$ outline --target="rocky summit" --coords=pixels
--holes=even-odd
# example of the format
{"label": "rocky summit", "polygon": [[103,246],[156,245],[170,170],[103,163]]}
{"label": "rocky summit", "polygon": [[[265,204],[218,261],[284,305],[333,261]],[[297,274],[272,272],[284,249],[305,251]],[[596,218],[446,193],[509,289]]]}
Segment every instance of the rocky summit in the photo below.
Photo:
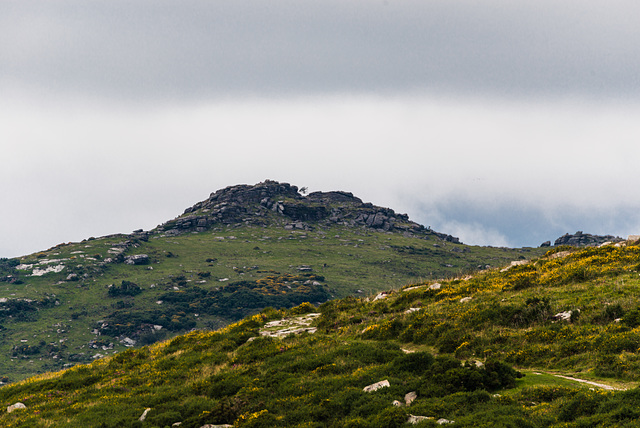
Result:
{"label": "rocky summit", "polygon": [[604,235],[604,236],[588,234],[578,230],[575,234],[565,234],[554,241],[554,246],[567,245],[579,247],[584,246],[597,246],[609,242],[619,242],[624,240],[622,238],[610,235]]}
{"label": "rocky summit", "polygon": [[322,192],[313,192],[307,195],[297,187],[288,183],[267,180],[255,185],[235,185],[213,192],[208,199],[186,209],[182,215],[159,226],[157,230],[169,234],[180,234],[186,232],[203,232],[215,226],[237,224],[260,226],[280,225],[286,229],[312,230],[316,226],[328,226],[337,225],[353,227],[361,227],[385,231],[400,232],[409,237],[419,237],[434,236],[448,242],[461,243],[458,238],[434,231],[410,220],[407,214],[399,214],[389,208],[385,208],[366,203],[349,192],[338,191]]}

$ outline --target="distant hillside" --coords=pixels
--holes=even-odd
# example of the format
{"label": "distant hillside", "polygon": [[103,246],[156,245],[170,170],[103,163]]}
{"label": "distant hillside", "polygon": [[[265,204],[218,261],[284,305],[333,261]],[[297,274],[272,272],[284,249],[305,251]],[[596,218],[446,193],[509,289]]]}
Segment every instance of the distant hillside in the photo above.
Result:
{"label": "distant hillside", "polygon": [[175,336],[193,329],[217,329],[267,308],[290,308],[305,302],[320,304],[331,299],[349,296],[366,296],[384,290],[392,290],[423,279],[451,278],[543,254],[544,249],[517,249],[465,246],[452,236],[430,230],[387,208],[377,207],[345,192],[316,192],[305,196],[293,185],[268,181],[253,186],[241,185],[219,190],[181,215],[152,230],[87,239],[81,242],[61,244],[47,250],[19,258],[0,260],[0,378],[13,382],[41,372],[60,369]]}
{"label": "distant hillside", "polygon": [[217,331],[196,331],[148,347],[133,349],[61,372],[47,374],[0,389],[0,425],[10,427],[158,427],[175,426],[194,428],[218,426],[255,427],[436,427],[633,427],[640,417],[639,395],[640,369],[640,241],[585,248],[556,248],[539,257],[458,279],[422,281],[366,297],[348,297],[314,305],[306,303],[284,310],[269,308]]}

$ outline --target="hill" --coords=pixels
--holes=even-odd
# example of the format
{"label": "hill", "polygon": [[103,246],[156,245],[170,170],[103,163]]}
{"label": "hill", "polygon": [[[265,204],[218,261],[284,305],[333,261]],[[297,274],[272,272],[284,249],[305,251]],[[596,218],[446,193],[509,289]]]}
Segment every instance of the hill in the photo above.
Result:
{"label": "hill", "polygon": [[351,296],[315,305],[306,303],[284,310],[269,308],[217,331],[197,331],[140,349],[131,349],[111,357],[0,388],[0,402],[7,406],[22,403],[26,408],[0,412],[0,424],[13,427],[70,426],[209,427],[216,425],[246,427],[402,427],[414,422],[417,426],[591,427],[636,426],[639,415],[640,347],[640,242],[628,242],[584,249],[557,247],[538,258],[461,279],[419,282],[365,298]]}
{"label": "hill", "polygon": [[544,249],[516,249],[466,246],[454,237],[431,230],[409,220],[408,216],[363,201],[348,192],[315,192],[305,196],[296,186],[267,180],[255,185],[232,186],[212,193],[209,198],[186,209],[183,214],[151,230],[87,239],[81,242],[61,244],[47,250],[19,258],[0,260],[0,377],[12,382],[43,372],[58,370],[168,338],[193,329],[217,329],[269,307],[288,308],[307,302],[318,304],[334,298],[369,295],[384,290],[392,290],[422,279],[450,278],[542,254]]}

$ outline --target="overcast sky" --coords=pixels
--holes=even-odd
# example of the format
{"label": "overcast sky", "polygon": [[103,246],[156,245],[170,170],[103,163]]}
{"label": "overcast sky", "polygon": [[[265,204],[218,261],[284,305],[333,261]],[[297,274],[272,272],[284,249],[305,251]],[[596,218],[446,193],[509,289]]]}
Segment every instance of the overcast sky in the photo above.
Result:
{"label": "overcast sky", "polygon": [[48,248],[59,243],[153,227],[176,216],[217,189],[236,184],[254,184],[268,178],[318,190],[349,190],[364,200],[406,213],[414,220],[474,245],[536,246],[570,231],[626,236],[640,233],[640,67],[640,2],[628,0],[539,0],[534,2],[425,0],[183,0],[91,1],[3,0],[0,4],[0,188],[0,257],[15,257]]}

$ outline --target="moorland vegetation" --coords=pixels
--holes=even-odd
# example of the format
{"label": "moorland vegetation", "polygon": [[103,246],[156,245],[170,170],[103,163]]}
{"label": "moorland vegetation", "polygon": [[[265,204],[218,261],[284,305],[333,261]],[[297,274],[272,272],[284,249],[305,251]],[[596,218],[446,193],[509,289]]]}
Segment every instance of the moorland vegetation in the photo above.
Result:
{"label": "moorland vegetation", "polygon": [[[0,388],[0,403],[6,406],[19,402],[27,407],[10,413],[0,409],[0,425],[16,427],[74,426],[131,427],[199,427],[218,424],[246,427],[389,427],[418,426],[575,427],[635,427],[640,416],[640,300],[640,244],[634,241],[583,249],[568,247],[554,248],[531,260],[445,280],[425,280],[366,296],[354,295],[317,304],[303,303],[291,308],[267,308],[216,331],[200,330],[57,372],[48,373]],[[291,322],[305,318],[308,327],[291,334],[275,335],[285,319]]]}

